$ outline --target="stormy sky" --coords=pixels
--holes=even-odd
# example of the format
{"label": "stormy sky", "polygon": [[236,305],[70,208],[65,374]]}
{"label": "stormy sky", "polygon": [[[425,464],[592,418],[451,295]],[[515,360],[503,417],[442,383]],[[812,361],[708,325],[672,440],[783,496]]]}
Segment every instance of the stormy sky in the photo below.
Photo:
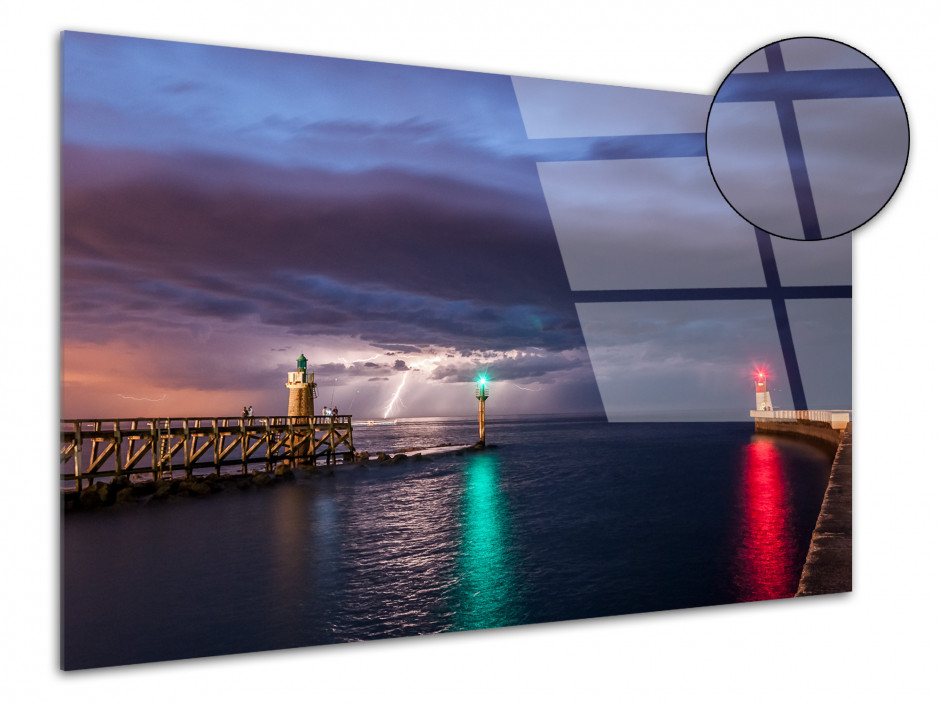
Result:
{"label": "stormy sky", "polygon": [[[236,414],[249,403],[258,415],[286,413],[286,374],[303,351],[319,385],[319,400],[362,417],[474,414],[473,381],[483,370],[492,382],[491,413],[604,412],[612,419],[649,409],[744,414],[754,400],[746,378],[755,363],[781,357],[767,301],[735,305],[704,318],[660,304],[594,311],[578,297],[579,291],[691,286],[762,287],[764,276],[752,233],[710,183],[704,154],[694,153],[702,136],[709,98],[455,71],[69,32],[63,35],[62,164],[62,418]],[[807,259],[775,242],[782,284],[850,283],[850,250],[844,245]],[[815,332],[806,359],[829,359],[845,345],[844,309],[809,306],[802,322]],[[680,393],[657,383],[649,364],[673,364],[677,348],[696,370]],[[730,332],[750,325],[755,314],[764,317],[744,349]],[[688,329],[676,321],[693,324],[703,357],[689,351]],[[830,396],[851,401],[843,380]],[[644,340],[628,322],[640,316]]]}
{"label": "stormy sky", "polygon": [[63,181],[62,336],[64,351],[63,416],[198,414],[235,414],[247,403],[258,413],[285,413],[285,377],[303,351],[319,383],[320,398],[362,415],[380,415],[410,369],[394,415],[474,414],[473,379],[484,369],[498,386],[491,406],[509,413],[550,411],[556,402],[576,411],[601,411],[600,401],[509,77],[67,32],[63,40]]}

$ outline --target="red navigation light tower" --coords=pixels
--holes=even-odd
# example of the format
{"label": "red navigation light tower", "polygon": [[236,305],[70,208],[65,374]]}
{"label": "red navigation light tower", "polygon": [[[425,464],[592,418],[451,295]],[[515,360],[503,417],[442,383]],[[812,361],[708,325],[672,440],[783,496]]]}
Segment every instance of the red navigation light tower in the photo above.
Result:
{"label": "red navigation light tower", "polygon": [[765,372],[759,369],[755,371],[756,410],[761,411],[773,411],[770,394],[767,390],[767,384],[768,378]]}
{"label": "red navigation light tower", "polygon": [[478,445],[485,446],[485,401],[488,397],[489,390],[486,385],[487,380],[483,374],[477,380],[475,395],[479,402],[478,420],[479,424],[479,438]]}

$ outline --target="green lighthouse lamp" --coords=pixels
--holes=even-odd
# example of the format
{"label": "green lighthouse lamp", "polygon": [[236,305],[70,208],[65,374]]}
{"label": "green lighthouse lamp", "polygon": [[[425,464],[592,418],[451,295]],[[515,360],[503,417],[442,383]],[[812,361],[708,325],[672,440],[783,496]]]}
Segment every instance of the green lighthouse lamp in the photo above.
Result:
{"label": "green lighthouse lamp", "polygon": [[485,402],[489,394],[489,390],[487,386],[487,380],[485,376],[481,374],[477,381],[475,395],[479,402],[478,418],[479,426],[479,440],[477,445],[481,447],[485,446]]}

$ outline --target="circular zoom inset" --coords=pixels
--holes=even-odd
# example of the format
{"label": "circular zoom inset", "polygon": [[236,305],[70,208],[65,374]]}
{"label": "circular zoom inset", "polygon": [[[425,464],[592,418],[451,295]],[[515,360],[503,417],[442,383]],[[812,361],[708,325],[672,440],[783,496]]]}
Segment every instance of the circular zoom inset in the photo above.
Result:
{"label": "circular zoom inset", "polygon": [[805,37],[783,40],[763,47],[742,60],[723,81],[712,102],[706,128],[706,152],[714,180],[725,199],[745,219],[766,232],[789,239],[806,240],[828,239],[853,231],[876,215],[892,197],[903,175],[909,152],[909,123],[901,97],[887,74],[864,53],[835,40]]}

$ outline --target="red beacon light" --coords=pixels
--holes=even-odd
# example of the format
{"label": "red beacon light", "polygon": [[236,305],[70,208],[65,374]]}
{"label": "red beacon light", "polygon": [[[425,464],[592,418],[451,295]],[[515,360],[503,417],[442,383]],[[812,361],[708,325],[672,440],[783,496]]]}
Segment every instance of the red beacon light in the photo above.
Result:
{"label": "red beacon light", "polygon": [[755,370],[756,409],[760,411],[769,411],[773,409],[770,398],[770,394],[767,389],[767,378],[764,370]]}

